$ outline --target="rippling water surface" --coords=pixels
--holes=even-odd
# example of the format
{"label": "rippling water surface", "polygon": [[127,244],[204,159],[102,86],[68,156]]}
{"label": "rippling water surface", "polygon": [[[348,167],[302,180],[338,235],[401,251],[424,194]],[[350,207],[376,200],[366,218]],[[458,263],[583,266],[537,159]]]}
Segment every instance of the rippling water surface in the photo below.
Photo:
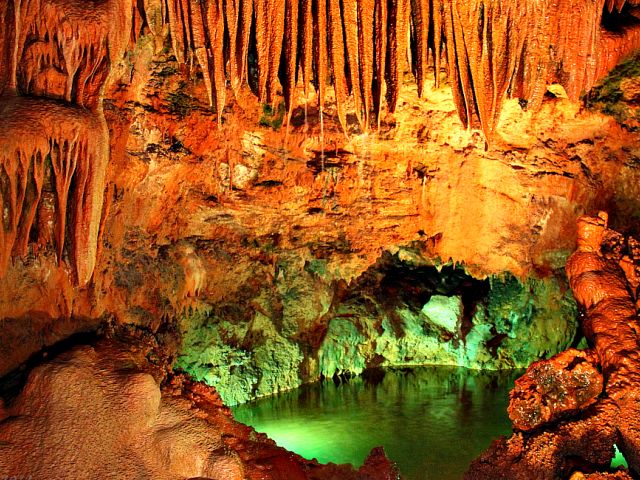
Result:
{"label": "rippling water surface", "polygon": [[359,467],[373,446],[383,445],[388,456],[399,464],[402,474],[409,480],[435,479],[440,480],[460,479],[473,458],[486,449],[495,437],[512,433],[506,412],[508,393],[519,373],[479,372],[453,367],[424,367],[408,370],[396,370],[352,379],[338,385],[330,381],[305,386],[300,389],[233,408],[235,418],[267,434],[279,444],[309,459],[316,458],[322,462],[349,463]]}

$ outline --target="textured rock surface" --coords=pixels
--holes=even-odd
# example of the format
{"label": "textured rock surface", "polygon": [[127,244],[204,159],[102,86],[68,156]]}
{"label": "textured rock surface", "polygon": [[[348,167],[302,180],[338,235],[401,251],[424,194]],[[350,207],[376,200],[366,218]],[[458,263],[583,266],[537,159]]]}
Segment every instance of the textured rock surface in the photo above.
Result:
{"label": "textured rock surface", "polygon": [[[0,375],[9,373],[44,346],[104,323],[135,324],[155,332],[176,328],[194,348],[183,359],[201,378],[223,378],[237,401],[298,385],[303,380],[385,364],[447,363],[492,368],[525,364],[563,348],[572,338],[571,306],[559,271],[574,245],[575,219],[586,211],[610,208],[614,225],[627,228],[640,210],[638,134],[633,123],[582,110],[574,100],[637,43],[638,31],[633,25],[638,2],[496,2],[350,0],[319,5],[318,1],[126,0],[11,0],[0,3],[0,353]],[[416,303],[412,287],[383,288],[376,263],[389,255],[410,268],[460,266],[476,279],[490,279],[491,293],[480,309],[464,311],[478,303],[451,289],[434,287]],[[443,324],[420,313],[433,295],[462,298],[463,314]],[[630,106],[636,99],[633,77],[619,80],[622,101]],[[283,459],[283,478],[297,476]],[[597,445],[593,453],[600,461],[607,453]],[[481,125],[487,135],[463,127]]]}
{"label": "textured rock surface", "polygon": [[510,395],[509,415],[514,427],[519,430],[527,431],[578,412],[596,402],[603,389],[603,379],[590,352],[569,349],[547,360],[536,362],[529,367],[525,375],[518,379]]}
{"label": "textured rock surface", "polygon": [[[585,383],[584,408],[580,409],[580,390],[573,389],[577,379],[572,375],[561,377],[553,374],[550,382],[539,376],[540,367],[558,366],[570,360],[569,365],[575,364],[574,358],[580,358],[576,352],[568,351],[553,359],[532,365],[523,379],[517,381],[510,410],[515,426],[525,429],[541,426],[543,422],[564,418],[562,422],[556,422],[530,433],[517,432],[511,438],[496,440],[489,450],[474,462],[466,477],[482,479],[513,478],[565,478],[576,472],[605,471],[613,456],[615,443],[623,454],[632,472],[639,471],[638,406],[639,379],[638,374],[638,316],[635,304],[634,288],[635,276],[627,277],[625,271],[633,273],[640,260],[628,246],[636,243],[606,229],[608,216],[603,212],[597,217],[582,217],[578,223],[577,249],[567,262],[567,272],[577,301],[585,314],[581,325],[592,349],[583,354],[585,360],[593,357],[604,374],[604,393],[593,402],[599,382],[593,366],[586,368],[591,381]],[[530,396],[529,402],[521,396],[523,386],[536,376],[539,399]],[[564,391],[574,393],[564,398],[562,410],[556,409]],[[557,386],[544,395],[546,387],[559,380]],[[574,365],[574,369],[581,367],[582,362]]]}
{"label": "textured rock surface", "polygon": [[523,368],[535,360],[555,353],[567,347],[575,338],[575,305],[562,278],[532,279],[522,283],[513,277],[474,280],[462,270],[447,266],[437,269],[416,257],[386,256],[348,286],[328,282],[323,262],[306,265],[302,274],[288,270],[287,279],[274,280],[277,288],[252,295],[261,302],[259,311],[254,308],[241,309],[234,304],[185,317],[182,326],[184,339],[177,366],[215,387],[228,404],[240,403],[255,397],[296,387],[302,383],[324,377],[359,374],[368,368],[432,364],[461,366],[480,369]]}
{"label": "textured rock surface", "polygon": [[333,465],[323,466],[281,449],[265,436],[235,422],[213,390],[178,377],[165,378],[161,366],[150,363],[144,356],[154,356],[141,340],[137,339],[135,347],[104,339],[95,346],[76,347],[33,369],[22,391],[0,410],[0,470],[9,477],[28,477],[34,479],[65,478],[141,478],[168,479],[203,478],[224,480],[243,479],[306,479],[325,478],[394,480],[398,475],[380,448],[374,450],[359,471]]}

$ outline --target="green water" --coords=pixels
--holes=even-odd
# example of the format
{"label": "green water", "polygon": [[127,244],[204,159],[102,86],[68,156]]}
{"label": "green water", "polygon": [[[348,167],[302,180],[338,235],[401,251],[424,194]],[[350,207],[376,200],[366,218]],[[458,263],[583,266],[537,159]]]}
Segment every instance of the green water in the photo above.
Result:
{"label": "green water", "polygon": [[500,435],[509,435],[511,431],[506,412],[509,391],[520,372],[481,372],[452,367],[424,367],[410,370],[387,371],[382,378],[355,378],[338,385],[330,381],[305,386],[300,389],[235,407],[232,411],[238,420],[266,433],[280,445],[310,459],[315,458],[321,462],[350,463],[359,467],[373,447],[383,445],[389,458],[396,461],[406,480],[436,479],[441,480],[460,479],[471,461],[490,445],[491,441]]}

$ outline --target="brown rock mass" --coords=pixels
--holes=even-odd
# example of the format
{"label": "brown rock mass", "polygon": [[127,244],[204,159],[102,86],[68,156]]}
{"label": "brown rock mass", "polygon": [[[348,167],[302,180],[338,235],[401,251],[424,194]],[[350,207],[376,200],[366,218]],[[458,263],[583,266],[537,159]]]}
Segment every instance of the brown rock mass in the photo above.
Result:
{"label": "brown rock mass", "polygon": [[374,479],[389,480],[397,478],[397,473],[381,451],[373,451],[364,466],[357,472],[347,466],[323,465],[306,460],[279,447],[265,436],[233,420],[213,389],[178,376],[166,377],[161,367],[144,358],[151,353],[150,345],[137,337],[135,347],[111,340],[104,340],[94,347],[84,346],[76,347],[35,368],[18,396],[0,411],[0,470],[9,477],[27,475],[34,479],[59,478],[150,478],[158,479],[201,478],[222,480],[295,479],[339,478],[346,480]]}
{"label": "brown rock mass", "polygon": [[[566,270],[576,299],[584,311],[583,330],[593,350],[584,352],[566,351],[547,361],[534,363],[517,383],[511,395],[510,415],[517,432],[510,438],[497,440],[490,449],[473,463],[465,478],[473,479],[582,478],[577,472],[605,469],[612,458],[614,442],[624,455],[632,472],[640,471],[640,450],[638,398],[640,387],[638,352],[638,316],[629,282],[618,262],[625,261],[616,246],[621,236],[607,230],[607,214],[601,213],[596,217],[581,217],[578,223],[577,249],[567,262]],[[603,373],[605,387],[601,394],[599,374],[589,359],[593,354]]]}

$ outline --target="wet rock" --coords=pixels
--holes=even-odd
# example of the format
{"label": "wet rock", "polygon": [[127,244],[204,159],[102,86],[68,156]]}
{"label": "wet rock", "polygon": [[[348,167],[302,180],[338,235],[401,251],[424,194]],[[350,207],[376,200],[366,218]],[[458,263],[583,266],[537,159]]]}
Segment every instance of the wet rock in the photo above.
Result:
{"label": "wet rock", "polygon": [[0,404],[0,470],[8,476],[38,479],[61,478],[148,478],[172,480],[195,478],[233,480],[261,478],[279,480],[305,479],[388,480],[398,478],[397,470],[380,449],[373,452],[366,464],[358,471],[348,466],[322,465],[282,449],[264,435],[236,422],[213,389],[178,375],[167,375],[163,365],[149,361],[155,357],[153,349],[138,338],[128,338],[122,341],[102,339],[95,344],[73,347],[33,369],[20,393],[5,405]]}
{"label": "wet rock", "polygon": [[596,402],[603,389],[603,380],[592,353],[573,349],[569,349],[547,360],[535,362],[528,368],[526,373],[516,381],[515,386],[510,395],[509,416],[515,429],[528,431],[577,412]]}
{"label": "wet rock", "polygon": [[427,317],[429,321],[443,328],[454,335],[459,331],[461,319],[463,311],[462,299],[458,296],[453,296],[449,297],[440,295],[434,295],[422,308],[421,313]]}
{"label": "wet rock", "polygon": [[[568,351],[548,361],[534,364],[517,384],[513,393],[510,414],[515,426],[524,429],[539,427],[529,433],[515,433],[511,438],[498,440],[472,464],[465,478],[482,479],[513,478],[563,478],[575,472],[605,472],[614,454],[614,444],[620,449],[634,475],[640,470],[640,407],[640,360],[637,347],[640,337],[633,289],[619,264],[621,252],[616,253],[620,237],[607,229],[608,215],[602,211],[595,217],[581,217],[578,222],[577,250],[567,261],[566,269],[576,300],[585,313],[582,322],[583,331],[593,349],[585,352]],[[599,397],[600,381],[596,368],[602,371],[604,394]],[[542,424],[570,413],[571,417],[558,423]],[[611,478],[626,477],[626,472],[618,472]]]}

